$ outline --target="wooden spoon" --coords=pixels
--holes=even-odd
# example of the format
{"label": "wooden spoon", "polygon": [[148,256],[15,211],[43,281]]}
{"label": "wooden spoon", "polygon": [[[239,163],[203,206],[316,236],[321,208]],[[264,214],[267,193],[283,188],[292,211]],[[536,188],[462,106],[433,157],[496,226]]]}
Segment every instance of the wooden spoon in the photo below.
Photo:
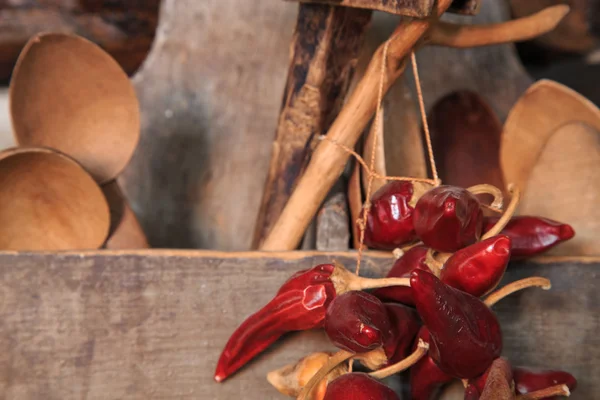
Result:
{"label": "wooden spoon", "polygon": [[442,98],[433,106],[429,116],[429,120],[433,151],[438,165],[440,177],[445,184],[468,187],[480,184],[491,184],[501,189],[505,187],[504,181],[500,164],[500,146],[502,127],[498,117],[485,100],[477,93],[473,91],[464,90],[453,92]]}
{"label": "wooden spoon", "polygon": [[597,235],[600,230],[600,209],[598,205],[600,198],[600,131],[580,122],[573,122],[562,126],[553,133],[541,151],[540,157],[533,168],[523,196],[520,208],[520,214],[537,215],[557,220],[572,225],[576,233],[575,237],[552,250],[549,254],[556,255],[583,256],[600,256],[600,240]]}
{"label": "wooden spoon", "polygon": [[19,145],[51,147],[69,155],[80,162],[100,184],[114,179],[129,161],[138,143],[140,131],[140,115],[138,101],[133,87],[125,73],[113,58],[95,44],[79,36],[59,33],[48,33],[35,36],[27,43],[17,61],[10,86],[10,108],[15,137]]}
{"label": "wooden spoon", "polygon": [[110,211],[111,221],[109,238],[105,244],[105,249],[142,249],[150,247],[143,230],[136,216],[122,192],[116,180],[102,186],[102,189],[107,199]]}
{"label": "wooden spoon", "polygon": [[95,181],[78,163],[67,156],[51,150],[42,148],[17,148],[0,152],[0,250],[54,250],[97,249],[102,245],[108,234],[110,219],[108,206],[105,197]]}
{"label": "wooden spoon", "polygon": [[512,109],[505,123],[501,146],[501,165],[507,183],[514,183],[523,191],[530,174],[541,152],[549,137],[560,127],[569,122],[578,121],[589,124],[593,129],[600,130],[600,110],[587,99],[576,92],[556,82],[542,79],[530,87],[517,102]]}
{"label": "wooden spoon", "polygon": [[59,150],[77,160],[101,183],[108,182],[105,191],[111,206],[111,237],[106,244],[108,249],[138,248],[149,247],[143,231],[135,215],[114,180],[118,173],[127,165],[138,143],[140,130],[139,104],[134,90],[126,74],[111,56],[92,42],[75,35],[51,33],[38,35],[30,40],[22,52],[16,65],[10,89],[11,113],[15,137],[19,144],[45,146]]}

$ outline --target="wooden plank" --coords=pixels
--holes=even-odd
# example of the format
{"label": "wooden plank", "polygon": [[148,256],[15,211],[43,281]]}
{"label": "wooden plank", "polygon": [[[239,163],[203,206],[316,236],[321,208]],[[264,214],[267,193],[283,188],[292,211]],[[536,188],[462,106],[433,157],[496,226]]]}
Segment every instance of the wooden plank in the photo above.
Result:
{"label": "wooden plank", "polygon": [[303,3],[314,4],[328,4],[345,7],[361,8],[366,9],[388,12],[397,15],[403,15],[423,18],[431,15],[434,3],[434,0],[287,0],[290,1],[299,1]]}
{"label": "wooden plank", "polygon": [[[0,253],[0,398],[9,400],[46,399],[211,399],[228,400],[237,398],[243,393],[245,399],[255,400],[283,398],[264,379],[267,371],[295,361],[308,352],[332,349],[320,331],[291,335],[224,384],[213,383],[212,376],[216,361],[229,335],[243,319],[269,300],[279,286],[295,271],[335,259],[352,268],[355,253],[232,253],[152,250],[147,251],[45,254]],[[600,325],[597,310],[600,304],[598,293],[600,259],[589,258],[577,263],[568,258],[512,266],[505,281],[537,274],[551,278],[555,287],[549,292],[533,289],[515,295],[497,305],[505,337],[505,354],[516,363],[567,369],[580,379],[574,399],[592,399],[600,390],[600,340],[597,335]],[[363,270],[369,276],[383,275],[393,260],[383,253],[367,253]]]}
{"label": "wooden plank", "polygon": [[297,5],[279,1],[251,2],[243,0],[165,0],[162,4],[156,39],[151,52],[134,80],[141,107],[142,129],[139,147],[119,182],[153,247],[200,248],[230,250],[249,250],[268,168],[272,143],[289,61],[289,45],[297,15]]}

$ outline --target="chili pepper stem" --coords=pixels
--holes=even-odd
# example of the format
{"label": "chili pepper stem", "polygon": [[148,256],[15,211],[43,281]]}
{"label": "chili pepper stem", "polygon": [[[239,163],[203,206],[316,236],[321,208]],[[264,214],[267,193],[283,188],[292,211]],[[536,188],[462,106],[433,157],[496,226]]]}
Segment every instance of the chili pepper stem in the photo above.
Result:
{"label": "chili pepper stem", "polygon": [[338,295],[351,291],[356,291],[394,286],[410,286],[410,278],[386,278],[374,279],[361,277],[349,271],[339,263],[335,262],[334,261],[335,269],[330,278],[333,283]]}
{"label": "chili pepper stem", "polygon": [[425,262],[435,276],[439,278],[442,269],[445,263],[452,255],[452,253],[437,253],[434,255],[434,249],[429,249],[426,254]]}
{"label": "chili pepper stem", "polygon": [[297,399],[298,400],[309,400],[311,393],[316,385],[323,379],[333,370],[340,364],[344,362],[354,356],[354,353],[349,352],[344,350],[340,350],[340,351],[334,354],[329,360],[310,380],[302,390]]}
{"label": "chili pepper stem", "polygon": [[429,344],[424,342],[421,338],[419,341],[418,346],[412,354],[403,360],[397,363],[390,366],[374,372],[370,373],[369,375],[377,379],[383,379],[390,376],[405,370],[409,368],[418,362],[421,358],[427,354],[429,348]]}
{"label": "chili pepper stem", "polygon": [[525,394],[516,397],[517,400],[535,400],[548,398],[556,396],[561,396],[570,397],[570,391],[567,385],[557,385],[545,389]]}
{"label": "chili pepper stem", "polygon": [[488,232],[484,234],[480,240],[482,241],[497,235],[504,229],[515,213],[520,201],[521,193],[519,189],[515,185],[510,184],[508,189],[512,196],[511,200],[504,213],[497,222]]}
{"label": "chili pepper stem", "polygon": [[545,290],[551,290],[551,281],[545,278],[539,277],[531,277],[524,279],[520,280],[507,285],[502,288],[491,294],[485,299],[484,303],[489,307],[491,307],[504,298],[515,292],[528,288],[533,287],[539,287]]}
{"label": "chili pepper stem", "polygon": [[504,196],[501,190],[493,185],[485,184],[479,184],[466,189],[474,195],[483,194],[487,194],[492,195],[494,199],[488,207],[492,209],[502,209],[504,202]]}

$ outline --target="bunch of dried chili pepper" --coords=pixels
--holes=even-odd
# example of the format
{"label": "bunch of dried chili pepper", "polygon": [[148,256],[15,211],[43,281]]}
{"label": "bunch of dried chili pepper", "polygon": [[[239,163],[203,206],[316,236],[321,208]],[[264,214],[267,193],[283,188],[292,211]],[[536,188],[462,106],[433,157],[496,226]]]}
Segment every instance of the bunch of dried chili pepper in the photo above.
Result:
{"label": "bunch of dried chili pepper", "polygon": [[[338,264],[324,264],[296,273],[285,283],[269,303],[241,324],[229,340],[218,363],[214,379],[221,381],[231,375],[287,332],[323,328],[332,343],[340,350],[336,353],[317,353],[269,374],[269,380],[280,392],[301,399],[397,399],[396,394],[378,380],[410,368],[411,397],[418,400],[431,400],[442,386],[457,379],[465,382],[465,399],[492,399],[489,393],[504,393],[501,398],[513,398],[548,393],[553,396],[575,388],[576,382],[570,374],[553,371],[532,372],[510,367],[509,361],[501,358],[503,339],[500,324],[490,307],[506,295],[529,286],[550,287],[545,278],[530,278],[507,285],[495,292],[511,259],[538,254],[574,235],[569,225],[534,217],[513,217],[519,198],[519,191],[512,191],[512,200],[501,217],[493,219],[483,216],[483,207],[475,195],[483,192],[494,194],[493,209],[503,202],[500,192],[484,184],[468,189],[446,186],[415,190],[415,186],[393,183],[377,192],[368,211],[371,219],[366,225],[368,243],[379,248],[391,249],[410,242],[413,246],[396,261],[385,279],[369,279],[357,276]],[[347,360],[360,361],[371,373],[352,373]],[[371,295],[366,289],[375,289]]]}

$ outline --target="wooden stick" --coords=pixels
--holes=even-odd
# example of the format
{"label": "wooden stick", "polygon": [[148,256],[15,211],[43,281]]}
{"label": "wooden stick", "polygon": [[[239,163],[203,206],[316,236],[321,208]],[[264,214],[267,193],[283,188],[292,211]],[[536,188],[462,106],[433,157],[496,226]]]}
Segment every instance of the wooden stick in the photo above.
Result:
{"label": "wooden stick", "polygon": [[[326,139],[318,145],[308,166],[274,227],[262,246],[262,250],[292,250],[298,245],[306,228],[330,189],[342,172],[349,156],[347,152]],[[353,147],[376,110],[384,45],[382,45],[374,55],[363,77],[347,101],[344,107],[328,132],[327,137],[349,147]],[[387,77],[384,83],[384,94],[404,71],[406,57],[418,43],[436,19],[419,20],[401,21],[390,40],[386,69]],[[442,15],[451,4],[451,0],[439,0],[436,11],[438,17]]]}
{"label": "wooden stick", "polygon": [[[373,147],[375,143],[375,138],[377,135],[377,143],[375,153],[374,172],[380,176],[387,176],[387,172],[385,160],[384,120],[385,118],[385,108],[382,104],[381,115],[381,122],[375,126],[374,121],[366,138],[363,153],[363,158],[369,160],[373,151]],[[374,193],[387,183],[385,179],[379,178],[374,178],[372,185],[371,192]],[[362,176],[362,181],[363,189],[366,194],[369,177],[369,171],[363,171]]]}
{"label": "wooden stick", "polygon": [[564,17],[569,13],[570,9],[568,5],[561,4],[547,8],[539,12],[526,17],[517,19],[502,23],[483,25],[465,25],[443,22],[439,22],[430,30],[429,44],[460,48],[466,48],[499,44],[523,41],[531,39],[553,30]]}
{"label": "wooden stick", "polygon": [[371,11],[367,10],[316,4],[300,4],[298,19],[292,43],[292,53],[282,108],[280,114],[268,175],[254,233],[253,248],[258,248],[277,220],[312,154],[314,139],[326,131],[337,115],[345,98],[358,56],[358,52],[371,17]]}

